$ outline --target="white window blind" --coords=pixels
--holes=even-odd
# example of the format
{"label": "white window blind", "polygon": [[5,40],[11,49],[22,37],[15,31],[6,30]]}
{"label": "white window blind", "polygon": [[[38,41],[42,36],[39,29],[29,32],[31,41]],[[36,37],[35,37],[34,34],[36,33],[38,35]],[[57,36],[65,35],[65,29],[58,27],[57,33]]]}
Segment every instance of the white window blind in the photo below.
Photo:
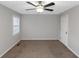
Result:
{"label": "white window blind", "polygon": [[15,35],[20,32],[20,18],[16,16],[13,16],[13,35]]}

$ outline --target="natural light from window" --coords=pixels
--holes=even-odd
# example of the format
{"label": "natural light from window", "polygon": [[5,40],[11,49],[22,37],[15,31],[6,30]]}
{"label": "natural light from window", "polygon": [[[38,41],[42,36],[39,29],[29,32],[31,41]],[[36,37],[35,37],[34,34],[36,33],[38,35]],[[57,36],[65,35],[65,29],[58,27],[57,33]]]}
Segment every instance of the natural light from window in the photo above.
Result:
{"label": "natural light from window", "polygon": [[15,35],[19,33],[20,31],[20,18],[16,16],[13,16],[13,35]]}

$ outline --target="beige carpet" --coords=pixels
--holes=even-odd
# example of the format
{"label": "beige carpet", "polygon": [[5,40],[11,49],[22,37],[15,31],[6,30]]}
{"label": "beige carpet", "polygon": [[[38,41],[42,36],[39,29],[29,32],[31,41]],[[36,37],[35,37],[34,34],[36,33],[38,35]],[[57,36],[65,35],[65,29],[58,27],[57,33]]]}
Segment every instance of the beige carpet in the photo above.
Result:
{"label": "beige carpet", "polygon": [[16,46],[14,47],[2,57],[5,58],[76,58],[76,56],[66,48],[63,44],[58,41],[50,40],[48,41],[47,39],[46,41],[42,40],[32,40],[28,41],[29,40],[25,41],[21,41],[19,46]]}

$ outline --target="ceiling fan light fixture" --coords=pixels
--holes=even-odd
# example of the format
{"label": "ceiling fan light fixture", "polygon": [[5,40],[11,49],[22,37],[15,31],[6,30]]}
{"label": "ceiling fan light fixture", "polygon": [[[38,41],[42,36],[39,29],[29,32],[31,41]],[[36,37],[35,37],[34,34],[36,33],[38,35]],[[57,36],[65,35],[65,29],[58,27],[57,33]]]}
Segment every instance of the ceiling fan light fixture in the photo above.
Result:
{"label": "ceiling fan light fixture", "polygon": [[37,12],[43,12],[44,10],[43,6],[38,6],[36,9]]}
{"label": "ceiling fan light fixture", "polygon": [[37,10],[35,11],[40,13],[46,10],[47,11],[51,11],[52,13],[53,9],[46,8],[54,5],[56,4],[54,2],[50,2],[50,3],[44,5],[43,2],[44,1],[37,1],[38,4],[37,5],[30,2],[26,2],[29,4],[35,7],[36,8],[26,9],[27,10]]}

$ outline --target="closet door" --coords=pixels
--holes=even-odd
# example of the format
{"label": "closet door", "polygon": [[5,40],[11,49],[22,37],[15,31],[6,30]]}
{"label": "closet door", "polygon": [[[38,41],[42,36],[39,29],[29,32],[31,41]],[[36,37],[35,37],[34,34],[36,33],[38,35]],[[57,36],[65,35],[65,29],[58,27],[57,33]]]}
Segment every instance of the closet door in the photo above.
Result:
{"label": "closet door", "polygon": [[62,15],[61,18],[61,39],[60,39],[62,43],[66,45],[67,47],[68,42],[67,44],[68,40],[68,15]]}

